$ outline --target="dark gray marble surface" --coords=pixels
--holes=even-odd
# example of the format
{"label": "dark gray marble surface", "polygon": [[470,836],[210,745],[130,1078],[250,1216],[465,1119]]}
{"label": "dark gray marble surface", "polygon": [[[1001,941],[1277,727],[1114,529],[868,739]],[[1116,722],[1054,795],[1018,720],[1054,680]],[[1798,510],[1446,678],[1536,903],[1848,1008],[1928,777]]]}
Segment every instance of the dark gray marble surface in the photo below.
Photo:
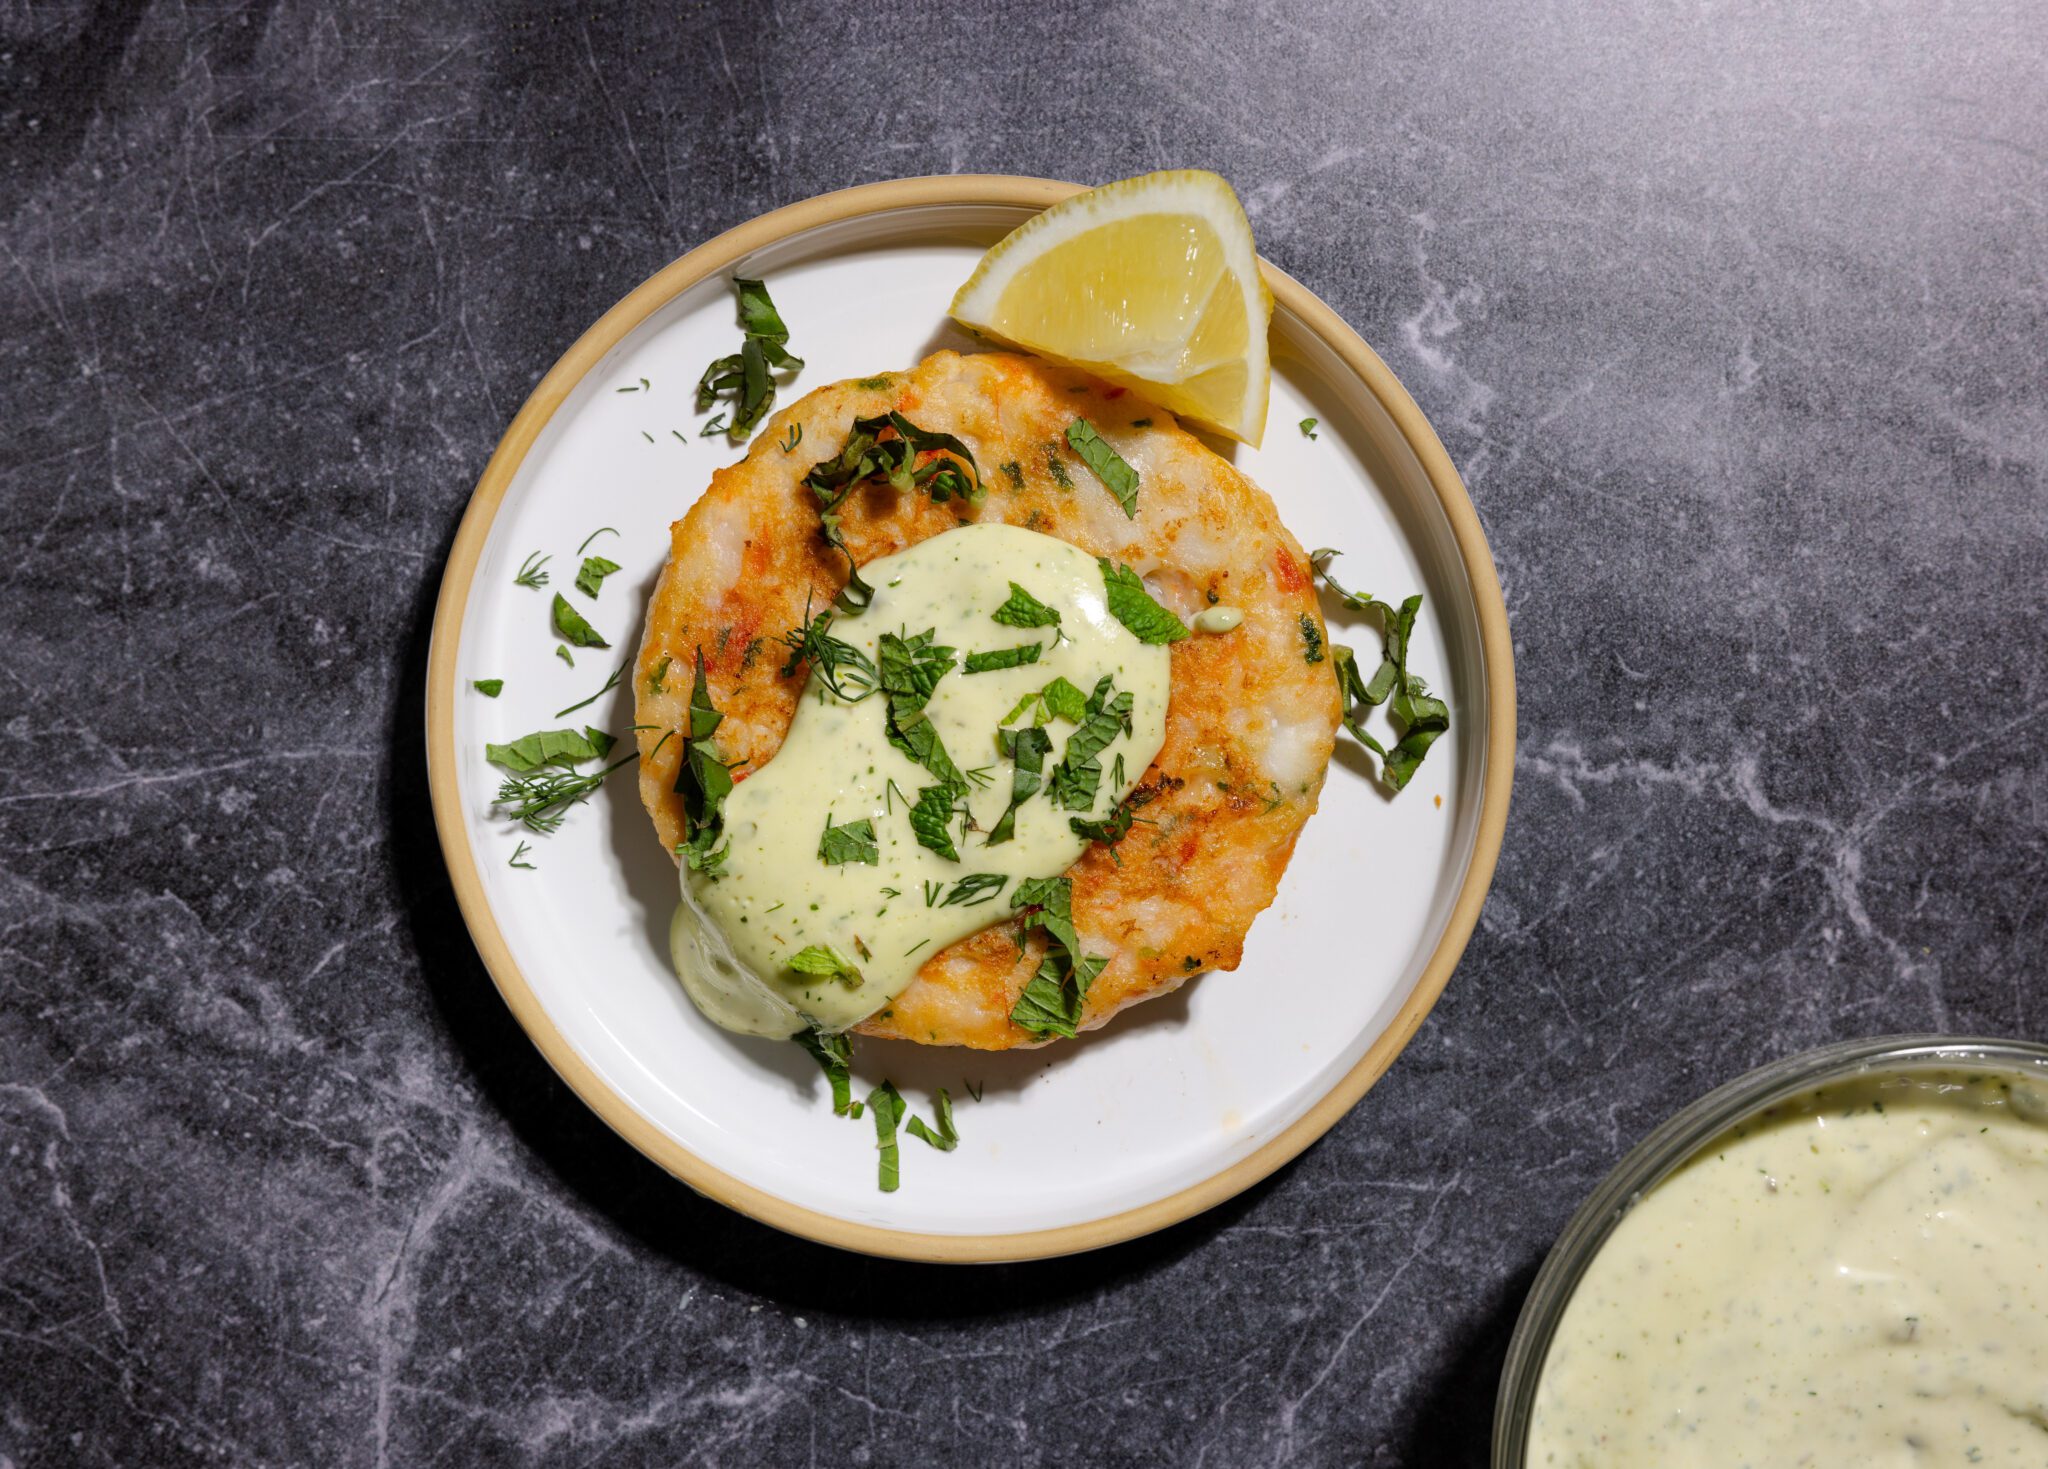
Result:
{"label": "dark gray marble surface", "polygon": [[[1480,1463],[1504,1340],[1537,1263],[1574,1204],[1629,1143],[1682,1100],[1766,1058],[1832,1038],[1910,1028],[2041,1036],[2048,865],[2048,512],[2047,25],[2036,5],[1872,6],[1213,5],[836,6],[147,5],[114,1],[0,9],[0,572],[8,628],[0,659],[0,1464]],[[1238,184],[1268,255],[1332,302],[1384,353],[1438,425],[1486,521],[1513,613],[1522,705],[1516,804],[1494,894],[1458,977],[1399,1065],[1325,1141],[1249,1195],[1152,1239],[1066,1262],[952,1273],[853,1258],[782,1238],[699,1201],[620,1144],[556,1083],[494,997],[452,905],[424,802],[421,681],[431,596],[467,492],[522,394],[605,306],[685,247],[767,208],[853,181],[963,169],[1107,179],[1171,164],[1218,167]]]}

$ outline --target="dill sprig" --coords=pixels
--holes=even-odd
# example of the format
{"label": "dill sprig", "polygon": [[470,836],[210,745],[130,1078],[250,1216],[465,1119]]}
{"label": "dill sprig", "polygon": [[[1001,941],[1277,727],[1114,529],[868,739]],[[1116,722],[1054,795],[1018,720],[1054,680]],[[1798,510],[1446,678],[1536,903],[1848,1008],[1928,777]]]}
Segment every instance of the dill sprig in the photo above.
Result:
{"label": "dill sprig", "polygon": [[835,613],[828,610],[813,616],[808,595],[802,624],[783,635],[780,641],[792,651],[781,673],[784,678],[793,677],[803,663],[809,663],[819,680],[839,699],[849,704],[860,702],[876,691],[880,679],[875,663],[857,647],[829,634]]}
{"label": "dill sprig", "polygon": [[[566,818],[568,808],[590,797],[612,772],[639,758],[637,749],[596,771],[581,773],[550,768],[508,777],[501,785],[492,806],[507,808],[511,817],[538,834],[553,834]],[[670,730],[655,747],[657,751],[674,733]]]}
{"label": "dill sprig", "polygon": [[552,557],[537,552],[530,554],[514,578],[515,585],[538,589],[548,584],[549,577],[543,568]]}

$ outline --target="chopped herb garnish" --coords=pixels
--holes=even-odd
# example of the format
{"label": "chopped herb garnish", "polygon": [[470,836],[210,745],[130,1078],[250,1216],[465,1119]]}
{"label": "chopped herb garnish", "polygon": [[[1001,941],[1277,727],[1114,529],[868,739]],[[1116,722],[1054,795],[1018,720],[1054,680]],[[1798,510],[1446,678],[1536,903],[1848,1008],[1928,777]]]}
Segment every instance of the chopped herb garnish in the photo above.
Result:
{"label": "chopped herb garnish", "polygon": [[580,557],[590,544],[601,535],[608,533],[618,536],[619,532],[614,527],[604,526],[593,532],[577,549],[577,553]]}
{"label": "chopped herb garnish", "polygon": [[954,1122],[949,1094],[946,1089],[940,1088],[936,1094],[935,1109],[938,1125],[935,1131],[914,1115],[909,1117],[904,1129],[910,1135],[919,1138],[940,1151],[953,1151],[957,1145],[958,1137]]}
{"label": "chopped herb garnish", "polygon": [[835,614],[829,610],[812,617],[807,600],[804,624],[784,635],[781,640],[792,652],[781,673],[784,678],[792,678],[802,664],[808,663],[820,681],[842,702],[857,703],[877,690],[879,676],[875,664],[861,649],[829,634]]}
{"label": "chopped herb garnish", "polygon": [[663,655],[649,678],[649,693],[656,695],[662,695],[667,693],[665,678],[672,661],[671,656]]}
{"label": "chopped herb garnish", "polygon": [[[1344,704],[1343,727],[1381,758],[1381,779],[1395,792],[1403,790],[1435,741],[1448,729],[1448,706],[1430,694],[1422,678],[1407,671],[1407,656],[1415,620],[1424,600],[1420,593],[1405,599],[1398,608],[1378,599],[1348,592],[1330,576],[1326,564],[1339,553],[1326,547],[1311,553],[1311,567],[1347,608],[1375,615],[1381,623],[1383,640],[1382,660],[1369,681],[1362,676],[1351,648],[1331,643],[1330,652]],[[1399,726],[1400,737],[1390,751],[1362,727],[1362,711],[1384,703]]]}
{"label": "chopped herb garnish", "polygon": [[603,686],[594,694],[583,700],[555,713],[553,717],[560,718],[590,705],[617,686],[622,676],[625,664],[614,671]]}
{"label": "chopped herb garnish", "polygon": [[723,762],[710,738],[724,718],[710,700],[702,649],[698,649],[685,746],[673,790],[684,797],[686,838],[677,847],[677,855],[691,868],[715,879],[728,849],[716,847],[722,832],[722,804],[735,785],[728,766]]}
{"label": "chopped herb garnish", "polygon": [[522,840],[518,842],[514,852],[509,859],[508,866],[524,870],[537,870],[533,863],[523,860],[530,849],[529,845]]}
{"label": "chopped herb garnish", "polygon": [[835,979],[850,988],[858,988],[864,981],[860,969],[829,945],[810,945],[793,955],[789,961],[788,968],[805,975]]}
{"label": "chopped herb garnish", "polygon": [[640,431],[644,440],[650,443],[656,442],[650,433],[643,429]]}
{"label": "chopped herb garnish", "polygon": [[700,430],[697,436],[701,438],[708,438],[727,431],[727,415],[722,411],[708,419]]}
{"label": "chopped herb garnish", "polygon": [[[607,775],[638,758],[637,750],[591,773],[579,774],[557,769],[545,769],[510,777],[502,783],[492,807],[508,807],[510,815],[530,829],[545,835],[560,827],[569,807],[585,799],[600,787]],[[671,736],[664,733],[662,744]]]}
{"label": "chopped herb garnish", "polygon": [[504,686],[504,680],[493,678],[474,680],[472,686],[476,691],[489,698],[498,698]]}
{"label": "chopped herb garnish", "polygon": [[1012,796],[1010,802],[988,836],[985,844],[992,845],[1011,840],[1014,836],[1016,813],[1023,803],[1038,791],[1042,782],[1043,763],[1051,747],[1050,737],[1043,728],[1034,726],[1021,729],[998,729],[998,737],[1003,753],[1014,761]]}
{"label": "chopped herb garnish", "polygon": [[831,1034],[809,1029],[794,1037],[795,1041],[817,1060],[828,1080],[832,1094],[834,1115],[846,1116],[851,1106],[850,1074],[851,1047],[849,1038],[843,1034]]}
{"label": "chopped herb garnish", "polygon": [[549,579],[544,567],[551,557],[535,552],[529,556],[515,575],[514,584],[534,589],[538,589],[546,585]]}
{"label": "chopped herb garnish", "polygon": [[1130,426],[1134,428],[1150,428],[1153,424],[1153,420],[1149,417],[1132,420]]}
{"label": "chopped herb garnish", "polygon": [[[740,352],[713,360],[699,379],[696,397],[697,411],[705,411],[722,398],[731,403],[729,427],[722,412],[712,422],[737,442],[751,433],[772,407],[776,390],[770,369],[796,371],[804,363],[787,350],[788,332],[762,281],[735,277],[734,281],[743,336]],[[709,436],[713,430],[709,423],[701,436]]]}
{"label": "chopped herb garnish", "polygon": [[1313,664],[1324,661],[1323,644],[1323,637],[1314,617],[1306,612],[1299,617],[1299,625],[1305,646],[1304,663]]}
{"label": "chopped herb garnish", "polygon": [[826,542],[846,557],[849,577],[839,599],[850,607],[866,606],[874,591],[860,576],[841,529],[839,509],[855,486],[870,479],[885,482],[904,493],[926,492],[936,504],[956,499],[969,504],[981,503],[986,494],[970,451],[955,436],[922,430],[897,412],[855,420],[840,454],[813,467],[804,479],[817,500],[821,527]]}
{"label": "chopped herb garnish", "polygon": [[1067,442],[1117,500],[1129,519],[1134,518],[1139,488],[1139,475],[1099,433],[1091,422],[1084,418],[1075,420],[1064,432]]}
{"label": "chopped herb garnish", "polygon": [[939,906],[975,906],[992,900],[1009,881],[1005,874],[977,873],[968,875],[958,880]]}
{"label": "chopped herb garnish", "polygon": [[486,760],[514,772],[527,773],[549,765],[569,767],[580,761],[601,757],[610,748],[611,736],[587,727],[583,732],[561,729],[534,732],[507,743],[486,744]]}
{"label": "chopped herb garnish", "polygon": [[1060,454],[1056,441],[1049,441],[1045,447],[1045,457],[1047,469],[1061,489],[1071,491],[1074,487],[1073,480]]}
{"label": "chopped herb garnish", "polygon": [[792,453],[801,442],[803,434],[803,424],[794,422],[791,426],[787,439],[778,442],[778,446],[785,455]]}
{"label": "chopped herb garnish", "polygon": [[827,865],[861,864],[873,866],[878,865],[878,845],[871,819],[865,818],[842,825],[833,825],[829,814],[818,852],[821,862]]}
{"label": "chopped herb garnish", "polygon": [[1120,734],[1128,732],[1135,696],[1128,691],[1109,697],[1110,678],[1103,678],[1088,703],[1087,716],[1066,744],[1061,763],[1052,770],[1050,797],[1054,804],[1071,810],[1090,811],[1095,804],[1103,772],[1098,755]]}
{"label": "chopped herb garnish", "polygon": [[1017,583],[1012,580],[1008,599],[992,615],[993,620],[1002,625],[1023,628],[1060,625],[1061,612],[1040,601]]}
{"label": "chopped herb garnish", "polygon": [[869,1094],[867,1101],[868,1110],[873,1112],[879,1158],[879,1187],[882,1192],[896,1192],[900,1182],[900,1156],[897,1135],[898,1125],[906,1109],[906,1104],[891,1083],[886,1081]]}
{"label": "chopped herb garnish", "polygon": [[1108,610],[1132,633],[1147,644],[1171,643],[1189,637],[1189,631],[1179,618],[1151,597],[1139,576],[1127,566],[1113,564],[1106,558],[1097,558],[1105,580]]}
{"label": "chopped herb garnish", "polygon": [[998,470],[1010,483],[1013,490],[1019,491],[1023,489],[1023,476],[1020,464],[1013,459],[998,466]]}
{"label": "chopped herb garnish", "polygon": [[971,674],[1036,664],[1044,649],[1044,643],[1032,642],[1011,647],[967,654],[963,664],[963,674]]}
{"label": "chopped herb garnish", "polygon": [[558,657],[572,668],[576,665],[567,645],[558,643],[555,648],[555,652]]}
{"label": "chopped herb garnish", "polygon": [[555,593],[552,604],[552,621],[555,632],[567,643],[576,647],[609,648],[609,644],[560,593]]}
{"label": "chopped herb garnish", "polygon": [[949,860],[957,862],[960,858],[950,833],[950,824],[955,814],[956,786],[938,785],[920,788],[917,802],[910,810],[909,819],[914,835],[920,845]]}
{"label": "chopped herb garnish", "polygon": [[1313,416],[1301,419],[1298,426],[1303,436],[1311,440],[1316,440],[1318,436],[1316,431],[1319,420]]}
{"label": "chopped herb garnish", "polygon": [[953,667],[953,648],[933,644],[934,629],[928,629],[912,638],[884,632],[880,637],[878,678],[889,708],[884,732],[889,743],[955,792],[965,792],[967,782],[949,756],[936,729],[924,709],[937,682]]}
{"label": "chopped herb garnish", "polygon": [[620,570],[619,564],[603,557],[591,556],[583,559],[575,581],[576,588],[594,599],[599,595],[602,582],[609,575]]}
{"label": "chopped herb garnish", "polygon": [[1047,952],[1036,974],[1027,984],[1011,1014],[1012,1022],[1037,1035],[1076,1036],[1087,989],[1108,961],[1104,957],[1075,958],[1080,945],[1071,917],[1072,886],[1070,878],[1025,879],[1011,895],[1011,909],[1023,909],[1026,928],[1043,927],[1047,938]]}

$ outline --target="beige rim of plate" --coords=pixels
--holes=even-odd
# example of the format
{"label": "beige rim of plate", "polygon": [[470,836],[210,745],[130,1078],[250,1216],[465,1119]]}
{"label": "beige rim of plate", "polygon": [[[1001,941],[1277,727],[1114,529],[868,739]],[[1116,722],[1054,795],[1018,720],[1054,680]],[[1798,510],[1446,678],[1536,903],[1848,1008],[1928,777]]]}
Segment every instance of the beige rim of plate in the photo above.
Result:
{"label": "beige rim of plate", "polygon": [[997,1262],[1062,1255],[1107,1246],[1164,1228],[1231,1198],[1296,1156],[1347,1112],[1386,1070],[1430,1012],[1468,941],[1489,887],[1504,832],[1513,769],[1515,702],[1509,629],[1495,568],[1475,511],[1450,459],[1417,405],[1381,359],[1339,316],[1298,282],[1262,261],[1263,276],[1277,304],[1296,314],[1377,399],[1426,473],[1452,530],[1475,601],[1489,706],[1481,806],[1472,855],[1443,933],[1407,1002],[1353,1068],[1296,1121],[1251,1154],[1197,1184],[1139,1207],[1095,1220],[1042,1230],[982,1235],[924,1234],[850,1222],[787,1202],[713,1167],[657,1128],[614,1090],[579,1056],[539,1002],[504,940],[484,891],[460,806],[453,729],[458,639],[473,577],[499,506],[537,436],[585,374],[638,325],[681,292],[754,252],[821,225],[913,207],[940,205],[1003,205],[1042,209],[1080,190],[1075,184],[1018,176],[964,175],[916,178],[859,186],[802,201],[745,222],[672,262],[612,307],[555,364],[521,408],[489,460],[468,505],[448,558],[433,620],[426,699],[428,760],[433,812],[456,897],[478,952],[507,1005],[555,1071],[599,1116],[633,1146],[702,1194],[766,1224],[826,1244],[879,1256],[939,1262]]}

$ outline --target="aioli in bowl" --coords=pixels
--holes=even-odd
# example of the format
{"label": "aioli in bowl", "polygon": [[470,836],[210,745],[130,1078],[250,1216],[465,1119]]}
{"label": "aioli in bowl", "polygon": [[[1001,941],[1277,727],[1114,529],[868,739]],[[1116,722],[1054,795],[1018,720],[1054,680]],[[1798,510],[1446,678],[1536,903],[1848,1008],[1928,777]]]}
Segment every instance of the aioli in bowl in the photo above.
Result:
{"label": "aioli in bowl", "polygon": [[1555,1324],[1531,1402],[1523,1464],[1543,1469],[1636,1466],[2048,1464],[2048,1089],[2038,1075],[1984,1065],[1865,1070],[1776,1101],[1707,1142],[1627,1209],[1586,1266]]}

